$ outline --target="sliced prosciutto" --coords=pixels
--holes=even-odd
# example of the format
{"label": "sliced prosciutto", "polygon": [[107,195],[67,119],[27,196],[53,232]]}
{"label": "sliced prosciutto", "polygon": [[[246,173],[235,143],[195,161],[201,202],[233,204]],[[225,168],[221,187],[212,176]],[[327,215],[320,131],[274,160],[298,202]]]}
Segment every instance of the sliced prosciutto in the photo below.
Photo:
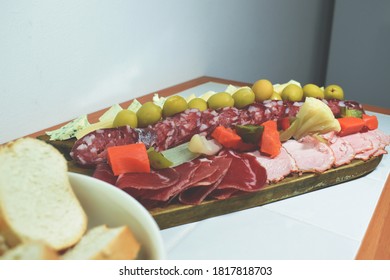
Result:
{"label": "sliced prosciutto", "polygon": [[[213,172],[207,176],[202,176],[203,178],[197,181],[194,179],[196,182],[180,193],[179,197],[179,201],[184,204],[190,204],[195,205],[199,204],[216,188],[217,188],[220,182],[226,174],[231,164],[232,159],[219,156],[212,158],[210,165],[207,169],[208,174],[211,170]],[[200,169],[195,175],[198,179],[203,170],[204,173],[206,170]]]}
{"label": "sliced prosciutto", "polygon": [[176,170],[171,168],[166,168],[168,169],[164,169],[157,171],[152,171],[149,173],[128,173],[120,175],[115,185],[121,189],[125,189],[130,188],[142,190],[146,189],[150,190],[154,190],[168,187],[173,185],[177,183],[180,178],[180,174]]}
{"label": "sliced prosciutto", "polygon": [[277,182],[281,180],[293,172],[299,171],[294,159],[289,155],[283,147],[282,147],[279,155],[274,158],[269,157],[261,154],[257,151],[249,154],[254,155],[259,163],[265,168],[267,175],[267,183],[273,182],[273,183]]}
{"label": "sliced prosciutto", "polygon": [[231,164],[226,174],[221,181],[218,186],[211,194],[211,196],[218,199],[221,197],[225,198],[232,196],[236,191],[240,191],[251,192],[256,191],[262,188],[266,182],[266,170],[258,162],[254,156],[247,154],[238,154],[230,150],[225,150],[224,154],[227,158],[231,158],[232,160]]}
{"label": "sliced prosciutto", "polygon": [[117,176],[114,175],[112,170],[110,166],[106,163],[99,163],[96,167],[96,168],[92,176],[93,177],[97,179],[99,179],[113,185],[115,185],[117,180]]}
{"label": "sliced prosciutto", "polygon": [[331,168],[335,160],[335,158],[332,151],[328,145],[324,143],[319,141],[315,138],[311,136],[305,136],[298,141],[294,140],[289,140],[282,144],[283,147],[295,161],[299,171],[302,172],[323,172]]}

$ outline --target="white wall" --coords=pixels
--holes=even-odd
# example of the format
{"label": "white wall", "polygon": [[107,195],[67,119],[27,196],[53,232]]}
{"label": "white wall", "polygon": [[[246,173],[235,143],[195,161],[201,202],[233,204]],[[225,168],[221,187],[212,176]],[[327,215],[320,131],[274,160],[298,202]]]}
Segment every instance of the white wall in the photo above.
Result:
{"label": "white wall", "polygon": [[389,84],[390,78],[390,0],[336,0],[331,40],[328,69],[326,78],[327,84],[334,83],[338,83],[342,85],[347,99],[354,99],[364,103],[383,107],[390,108],[390,88]]}
{"label": "white wall", "polygon": [[275,82],[284,82],[292,78],[304,82],[323,83],[327,49],[327,40],[332,1],[320,0],[298,0],[294,1],[274,0],[137,0],[88,1],[70,0],[66,1],[32,0],[1,0],[0,5],[0,143],[28,134],[93,111],[194,78],[205,75],[251,82],[265,77]]}

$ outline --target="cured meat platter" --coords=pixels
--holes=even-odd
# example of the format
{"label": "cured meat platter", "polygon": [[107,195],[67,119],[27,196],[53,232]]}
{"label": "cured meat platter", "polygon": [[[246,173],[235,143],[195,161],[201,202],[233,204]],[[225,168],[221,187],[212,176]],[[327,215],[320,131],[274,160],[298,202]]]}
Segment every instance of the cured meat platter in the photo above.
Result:
{"label": "cured meat platter", "polygon": [[[371,172],[378,166],[382,159],[382,155],[365,161],[361,160],[353,160],[350,164],[330,169],[322,173],[314,173],[299,175],[292,175],[279,182],[272,184],[267,184],[259,191],[243,194],[222,200],[207,200],[198,205],[192,205],[172,204],[165,207],[159,207],[149,210],[152,215],[161,229],[164,229],[205,219],[238,211],[274,202],[321,189],[332,186],[361,177]],[[70,172],[80,173],[91,177],[95,170],[78,166],[69,156],[74,140],[58,141],[50,141],[47,135],[37,137],[51,144],[64,154],[68,160],[68,167]]]}
{"label": "cured meat platter", "polygon": [[[161,229],[172,227],[258,206],[339,184],[368,174],[379,165],[390,141],[390,137],[378,129],[378,122],[375,116],[366,115],[361,104],[334,96],[326,98],[305,96],[301,101],[274,99],[248,100],[248,91],[253,95],[251,88],[241,83],[241,89],[230,85],[226,90],[234,90],[230,94],[223,92],[214,103],[207,101],[197,102],[195,107],[190,107],[190,99],[169,97],[178,91],[162,91],[160,96],[166,96],[162,104],[151,94],[140,98],[141,103],[136,100],[125,102],[120,106],[129,106],[127,110],[113,106],[107,111],[94,112],[91,120],[99,122],[90,124],[84,115],[59,129],[38,137],[57,148],[68,161],[69,171],[95,177],[110,183],[132,195],[147,207]],[[126,154],[127,166],[138,166],[143,154],[135,151],[117,149],[139,146],[143,147],[147,162],[147,171],[117,169],[109,151],[117,150],[116,155]],[[134,110],[134,103],[138,106],[127,119],[128,123],[118,125],[119,112]],[[197,157],[173,164],[173,158],[184,152],[187,156],[196,153]],[[215,108],[223,98],[232,104]],[[196,149],[202,147],[202,151],[193,151],[191,144],[196,135]],[[329,94],[340,94],[341,89],[336,87]],[[53,133],[63,135],[67,137],[53,139]],[[157,119],[152,123],[148,122],[157,114]],[[139,113],[148,106],[147,114]],[[350,116],[359,123],[350,123]],[[211,154],[206,153],[212,146],[214,150]],[[183,109],[176,111],[182,101]],[[176,148],[187,145],[184,151]],[[241,92],[235,100],[235,92]],[[202,102],[207,106],[201,110]],[[321,130],[314,130],[321,124]],[[171,157],[166,152],[171,150]],[[75,126],[86,124],[81,128]]]}

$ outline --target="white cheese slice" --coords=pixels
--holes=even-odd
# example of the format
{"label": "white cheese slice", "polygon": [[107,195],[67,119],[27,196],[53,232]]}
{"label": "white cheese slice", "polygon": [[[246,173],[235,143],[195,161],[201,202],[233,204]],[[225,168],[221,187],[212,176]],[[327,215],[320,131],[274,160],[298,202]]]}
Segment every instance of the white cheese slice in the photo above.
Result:
{"label": "white cheese slice", "polygon": [[76,132],[75,135],[76,138],[79,139],[86,135],[87,134],[93,131],[100,129],[108,128],[112,128],[113,122],[113,120],[108,120],[106,121],[100,121],[96,123],[90,125],[82,130]]}
{"label": "white cheese slice", "polygon": [[99,117],[99,120],[100,122],[109,121],[109,120],[113,121],[118,113],[122,110],[123,110],[121,106],[118,104],[114,104],[116,105],[111,106],[103,115]]}
{"label": "white cheese slice", "polygon": [[207,91],[207,92],[200,96],[200,98],[204,99],[206,102],[209,98],[210,97],[216,93],[215,91]]}
{"label": "white cheese slice", "polygon": [[152,99],[155,104],[162,108],[163,108],[163,106],[165,102],[166,98],[164,97],[159,97],[158,93],[156,93],[155,95],[154,93],[153,99]]}
{"label": "white cheese slice", "polygon": [[136,99],[134,99],[132,103],[129,105],[127,109],[133,111],[135,113],[141,108],[142,104]]}

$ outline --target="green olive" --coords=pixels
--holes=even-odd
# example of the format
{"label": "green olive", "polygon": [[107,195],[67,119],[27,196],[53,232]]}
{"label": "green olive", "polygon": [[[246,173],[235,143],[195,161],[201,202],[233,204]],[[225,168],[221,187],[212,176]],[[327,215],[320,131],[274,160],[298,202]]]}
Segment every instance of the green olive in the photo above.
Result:
{"label": "green olive", "polygon": [[260,102],[265,100],[270,99],[270,98],[274,91],[272,83],[268,80],[264,79],[262,79],[255,82],[252,87],[253,93],[254,91],[256,101],[260,101]]}
{"label": "green olive", "polygon": [[213,95],[208,99],[207,104],[208,102],[208,107],[215,110],[218,109],[226,107],[233,107],[234,105],[234,100],[232,96],[228,93],[224,92],[220,92]]}
{"label": "green olive", "polygon": [[344,98],[344,92],[342,88],[340,86],[336,85],[333,84],[326,87],[324,91],[324,95],[326,99],[334,99],[343,100]]}
{"label": "green olive", "polygon": [[207,103],[204,99],[200,98],[193,98],[188,104],[188,108],[192,108],[197,109],[201,111],[203,111],[207,109]]}
{"label": "green olive", "polygon": [[234,105],[235,107],[240,109],[245,107],[251,104],[255,101],[255,95],[253,91],[248,87],[243,87],[235,92],[232,96],[234,100]]}
{"label": "green olive", "polygon": [[317,86],[318,85],[312,84],[306,84],[303,88],[303,93],[304,97],[310,97],[319,98],[323,99],[324,97],[324,91]]}
{"label": "green olive", "polygon": [[125,110],[121,110],[116,116],[113,122],[113,127],[118,127],[128,125],[133,128],[136,128],[138,124],[137,114],[130,110],[124,109]]}
{"label": "green olive", "polygon": [[156,123],[161,119],[162,115],[162,109],[157,105],[152,102],[145,102],[137,112],[138,123],[139,127],[146,127],[149,125],[151,125]]}
{"label": "green olive", "polygon": [[294,102],[299,101],[301,101],[303,97],[303,91],[301,87],[297,85],[293,84],[290,84],[284,88],[281,95],[283,100],[294,101]]}
{"label": "green olive", "polygon": [[166,117],[172,116],[178,113],[185,111],[187,108],[188,107],[187,102],[184,98],[178,95],[168,97],[164,103],[162,111],[163,116]]}

